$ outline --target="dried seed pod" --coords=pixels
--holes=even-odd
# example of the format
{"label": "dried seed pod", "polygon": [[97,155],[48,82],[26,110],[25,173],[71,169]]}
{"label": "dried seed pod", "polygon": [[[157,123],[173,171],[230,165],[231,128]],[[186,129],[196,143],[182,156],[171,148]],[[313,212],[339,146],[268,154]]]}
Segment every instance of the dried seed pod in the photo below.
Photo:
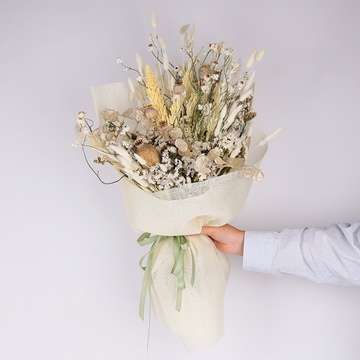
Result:
{"label": "dried seed pod", "polygon": [[153,107],[149,106],[145,108],[144,112],[144,116],[148,119],[152,120],[153,119],[157,116],[157,112]]}
{"label": "dried seed pod", "polygon": [[186,89],[184,84],[182,82],[179,82],[175,83],[173,87],[173,91],[175,95],[180,95],[185,92]]}
{"label": "dried seed pod", "polygon": [[86,117],[86,113],[83,111],[79,111],[78,114],[78,119],[80,120],[84,120]]}
{"label": "dried seed pod", "polygon": [[160,156],[156,149],[153,145],[146,143],[140,142],[140,140],[137,144],[135,143],[136,148],[137,146],[136,152],[139,156],[145,160],[146,164],[147,165],[142,165],[142,167],[147,168],[149,168],[157,163],[159,163],[161,160]]}

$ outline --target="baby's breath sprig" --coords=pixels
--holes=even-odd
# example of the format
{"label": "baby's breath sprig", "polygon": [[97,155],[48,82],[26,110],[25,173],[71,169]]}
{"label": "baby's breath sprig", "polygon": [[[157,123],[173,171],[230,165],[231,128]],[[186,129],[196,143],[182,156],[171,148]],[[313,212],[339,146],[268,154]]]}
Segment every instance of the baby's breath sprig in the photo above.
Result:
{"label": "baby's breath sprig", "polygon": [[123,71],[127,72],[132,71],[136,72],[141,78],[142,75],[138,69],[130,67],[131,66],[128,66],[123,63],[123,59],[121,57],[117,57],[116,62],[122,66],[123,67]]}

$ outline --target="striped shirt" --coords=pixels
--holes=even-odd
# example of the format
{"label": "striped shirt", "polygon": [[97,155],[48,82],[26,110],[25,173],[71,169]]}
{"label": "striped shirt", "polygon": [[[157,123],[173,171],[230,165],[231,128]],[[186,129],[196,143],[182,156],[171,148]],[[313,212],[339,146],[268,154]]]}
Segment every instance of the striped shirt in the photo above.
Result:
{"label": "striped shirt", "polygon": [[352,224],[341,224],[331,225],[325,228],[286,229],[280,232],[266,231],[245,231],[243,266],[244,270],[254,271],[277,275],[295,275],[305,277],[317,283],[326,283],[342,285],[360,285],[360,221]]}

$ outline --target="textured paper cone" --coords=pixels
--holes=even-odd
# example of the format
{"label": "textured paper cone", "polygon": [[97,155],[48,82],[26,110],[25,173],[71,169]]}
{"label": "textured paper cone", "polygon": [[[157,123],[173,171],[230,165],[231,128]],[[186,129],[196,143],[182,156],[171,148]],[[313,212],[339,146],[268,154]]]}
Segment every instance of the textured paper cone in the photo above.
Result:
{"label": "textured paper cone", "polygon": [[199,183],[189,184],[176,189],[167,190],[152,194],[145,192],[125,179],[123,179],[120,183],[128,215],[128,220],[131,227],[138,232],[149,232],[153,234],[164,235],[186,235],[199,233],[203,225],[214,226],[219,226],[228,222],[233,219],[243,206],[250,189],[253,180],[250,178],[245,178],[240,172],[237,172]]}
{"label": "textured paper cone", "polygon": [[[185,348],[189,352],[203,352],[215,344],[223,334],[223,305],[226,286],[229,275],[229,265],[226,255],[217,250],[212,241],[206,236],[196,235],[188,237],[195,255],[196,269],[195,284],[192,288],[190,283],[191,269],[191,258],[190,251],[186,250],[185,265],[186,288],[183,292],[182,308],[180,312],[175,311],[177,285],[175,276],[170,273],[174,262],[171,244],[171,239],[162,241],[155,254],[155,263],[152,273],[152,282],[150,286],[151,303],[155,318],[166,327],[180,336]],[[220,226],[226,224],[236,216],[243,206],[253,182],[252,178],[244,177],[241,172],[234,172],[217,178],[151,194],[145,192],[125,179],[120,182],[130,225],[136,231],[162,235],[181,235],[198,234],[204,225]],[[263,133],[258,129],[253,130],[253,151],[249,153],[250,162],[246,164],[258,166],[267,148],[255,146],[263,137]]]}

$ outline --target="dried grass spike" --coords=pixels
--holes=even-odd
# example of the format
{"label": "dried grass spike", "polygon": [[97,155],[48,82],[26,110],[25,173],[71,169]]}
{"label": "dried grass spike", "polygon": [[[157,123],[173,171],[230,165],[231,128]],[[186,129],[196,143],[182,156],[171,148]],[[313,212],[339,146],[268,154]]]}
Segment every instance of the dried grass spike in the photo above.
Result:
{"label": "dried grass spike", "polygon": [[190,26],[191,25],[188,24],[184,25],[180,28],[179,33],[181,35],[185,34],[187,32],[190,27]]}
{"label": "dried grass spike", "polygon": [[155,30],[157,27],[158,22],[157,20],[157,16],[155,11],[153,11],[151,21],[152,26]]}
{"label": "dried grass spike", "polygon": [[161,92],[154,75],[149,65],[146,65],[145,69],[146,87],[146,92],[149,99],[151,105],[158,113],[158,121],[163,121],[168,122],[168,118],[167,109]]}
{"label": "dried grass spike", "polygon": [[265,54],[266,50],[264,47],[256,56],[256,61],[261,61]]}
{"label": "dried grass spike", "polygon": [[255,62],[255,58],[257,51],[258,50],[254,49],[248,58],[247,62],[246,63],[246,68],[249,69],[253,66]]}

